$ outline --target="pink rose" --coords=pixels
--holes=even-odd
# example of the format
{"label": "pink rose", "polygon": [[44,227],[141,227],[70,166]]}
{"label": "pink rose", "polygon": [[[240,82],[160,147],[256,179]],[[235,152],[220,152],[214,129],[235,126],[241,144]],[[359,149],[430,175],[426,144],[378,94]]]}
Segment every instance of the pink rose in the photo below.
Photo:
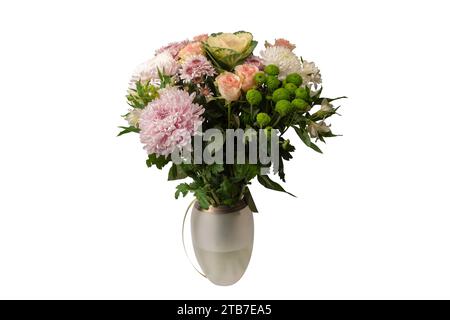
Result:
{"label": "pink rose", "polygon": [[202,43],[197,41],[196,42],[192,42],[188,44],[183,48],[179,51],[178,56],[180,59],[184,60],[191,56],[198,55],[202,55],[204,54],[203,47]]}
{"label": "pink rose", "polygon": [[251,89],[251,88],[255,86],[254,77],[254,76],[258,71],[259,73],[259,68],[256,66],[252,64],[243,64],[235,67],[235,73],[241,78],[242,82],[242,90],[247,91]]}
{"label": "pink rose", "polygon": [[229,102],[235,101],[239,99],[241,92],[242,81],[240,77],[230,72],[225,72],[216,77],[216,81],[219,91],[222,97]]}
{"label": "pink rose", "polygon": [[202,35],[198,35],[193,38],[195,42],[196,41],[205,42],[208,38],[209,37],[208,34],[200,34]]}

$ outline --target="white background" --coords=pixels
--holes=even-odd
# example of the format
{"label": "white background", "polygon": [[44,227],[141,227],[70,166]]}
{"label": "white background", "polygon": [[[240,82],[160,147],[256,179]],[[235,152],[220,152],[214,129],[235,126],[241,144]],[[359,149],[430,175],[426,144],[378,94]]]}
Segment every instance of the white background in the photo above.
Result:
{"label": "white background", "polygon": [[[449,22],[447,1],[118,1],[77,1],[2,1],[0,7],[0,298],[126,298],[149,299],[178,298],[291,298],[295,299],[338,298],[450,298],[449,117],[448,89],[450,69],[448,39]],[[197,275],[185,257],[180,239],[182,217],[190,199],[174,200],[175,183],[166,182],[166,173],[145,167],[145,156],[136,134],[115,138],[127,107],[124,96],[129,76],[136,65],[152,56],[155,49],[169,42],[207,32],[249,30],[260,43],[282,36],[297,44],[296,52],[321,67],[326,96],[348,95],[350,99],[343,101],[342,116],[332,120],[333,129],[344,136],[329,140],[322,155],[314,153],[292,136],[298,148],[295,159],[288,163],[286,189],[298,195],[298,199],[251,185],[260,213],[255,216],[256,231],[254,254],[246,275],[233,287],[217,287]]]}

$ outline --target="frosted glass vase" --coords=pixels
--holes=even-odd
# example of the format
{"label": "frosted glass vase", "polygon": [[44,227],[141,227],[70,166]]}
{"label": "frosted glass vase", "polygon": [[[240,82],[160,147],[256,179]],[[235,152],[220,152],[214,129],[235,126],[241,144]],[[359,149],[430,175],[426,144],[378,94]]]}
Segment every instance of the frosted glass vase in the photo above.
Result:
{"label": "frosted glass vase", "polygon": [[254,226],[253,213],[243,201],[232,207],[222,206],[216,207],[212,207],[207,210],[201,209],[196,202],[192,209],[191,222],[191,231],[193,247],[198,263],[209,280],[215,284],[224,286],[231,285],[240,280],[247,268],[252,254],[254,235]]}

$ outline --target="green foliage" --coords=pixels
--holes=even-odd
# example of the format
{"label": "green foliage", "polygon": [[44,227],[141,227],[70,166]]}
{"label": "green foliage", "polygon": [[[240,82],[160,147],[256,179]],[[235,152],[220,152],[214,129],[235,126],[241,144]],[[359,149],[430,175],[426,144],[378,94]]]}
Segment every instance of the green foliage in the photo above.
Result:
{"label": "green foliage", "polygon": [[168,179],[169,181],[174,180],[178,180],[187,178],[188,176],[180,164],[172,164],[168,174]]}
{"label": "green foliage", "polygon": [[294,126],[293,128],[304,144],[312,149],[317,152],[322,153],[322,152],[319,147],[312,142],[310,138],[306,129]]}
{"label": "green foliage", "polygon": [[263,186],[269,189],[277,191],[284,192],[294,197],[296,197],[296,196],[288,192],[280,185],[272,180],[266,175],[258,175],[257,178],[258,182]]}
{"label": "green foliage", "polygon": [[137,128],[133,126],[126,127],[122,126],[120,126],[118,127],[124,130],[120,131],[118,135],[116,136],[122,136],[120,135],[126,134],[132,132],[138,133],[140,132],[139,128]]}
{"label": "green foliage", "polygon": [[172,78],[171,77],[167,75],[162,71],[158,68],[157,71],[158,71],[158,75],[160,79],[160,88],[164,88],[172,83]]}
{"label": "green foliage", "polygon": [[180,184],[176,187],[175,198],[178,199],[181,193],[182,194],[184,198],[189,192],[192,192],[195,196],[201,208],[206,209],[208,209],[210,205],[208,197],[204,189],[200,186],[199,186],[194,182],[195,183],[187,184],[189,183],[184,183]]}
{"label": "green foliage", "polygon": [[169,163],[170,159],[169,157],[159,156],[155,154],[152,154],[148,155],[148,160],[147,158],[146,163],[148,167],[152,167],[154,165],[159,169],[161,169],[166,165]]}
{"label": "green foliage", "polygon": [[128,101],[128,104],[134,108],[142,109],[146,107],[148,103],[158,97],[157,88],[148,82],[142,83],[140,80],[135,83],[135,88],[129,90],[129,94],[126,97]]}
{"label": "green foliage", "polygon": [[248,187],[245,187],[244,194],[244,200],[247,204],[252,212],[258,212],[256,205],[250,191]]}

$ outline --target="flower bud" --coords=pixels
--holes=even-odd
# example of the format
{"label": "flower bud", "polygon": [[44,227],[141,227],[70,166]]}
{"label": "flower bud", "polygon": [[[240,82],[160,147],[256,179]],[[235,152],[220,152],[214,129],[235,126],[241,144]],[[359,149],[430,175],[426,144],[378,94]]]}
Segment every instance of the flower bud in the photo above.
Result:
{"label": "flower bud", "polygon": [[260,128],[262,128],[266,127],[270,122],[271,121],[271,117],[266,113],[259,113],[256,118],[258,126],[259,124]]}
{"label": "flower bud", "polygon": [[246,100],[251,104],[249,105],[255,106],[260,104],[262,100],[262,96],[260,92],[258,90],[254,89],[250,89],[246,94]]}
{"label": "flower bud", "polygon": [[287,74],[286,81],[287,83],[291,83],[297,86],[297,87],[301,85],[303,81],[301,75],[297,73],[292,73],[288,75]]}
{"label": "flower bud", "polygon": [[292,110],[292,104],[287,100],[281,100],[277,102],[275,107],[275,111],[280,114],[281,117],[283,117],[290,113]]}
{"label": "flower bud", "polygon": [[275,102],[277,102],[281,100],[290,100],[290,94],[288,90],[284,88],[280,88],[278,89],[277,89],[273,92],[272,99]]}
{"label": "flower bud", "polygon": [[280,71],[278,66],[272,64],[267,66],[264,69],[265,73],[267,73],[269,75],[276,76],[278,75]]}

